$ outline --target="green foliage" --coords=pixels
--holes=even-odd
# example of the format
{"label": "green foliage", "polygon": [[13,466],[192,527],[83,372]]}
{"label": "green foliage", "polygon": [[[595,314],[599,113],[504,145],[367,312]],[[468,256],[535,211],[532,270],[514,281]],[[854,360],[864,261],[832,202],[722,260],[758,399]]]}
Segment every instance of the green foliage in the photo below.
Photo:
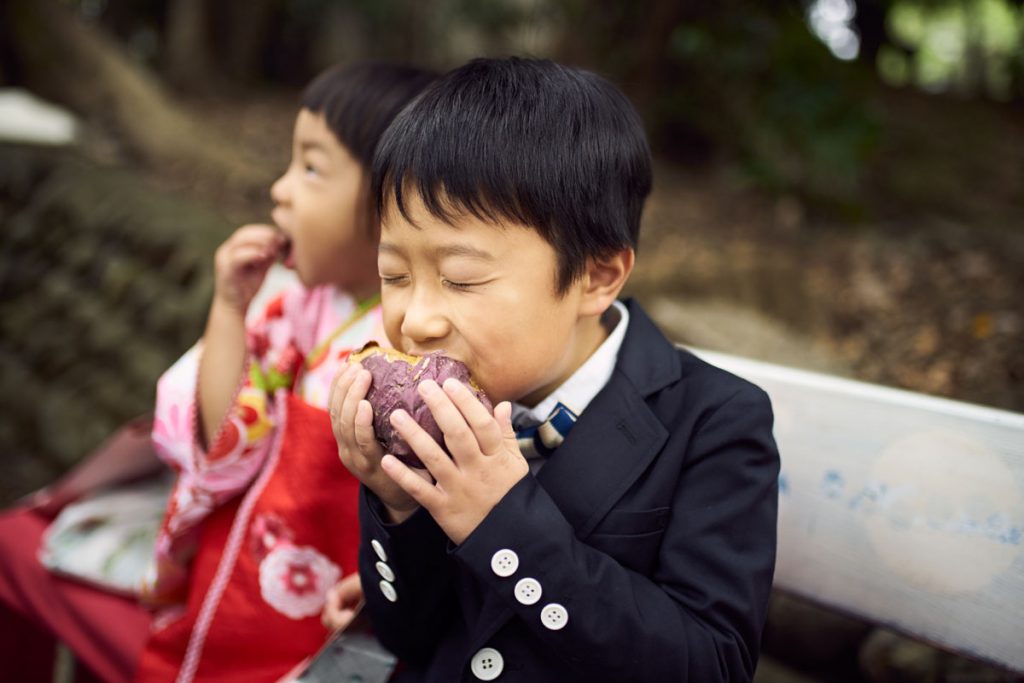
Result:
{"label": "green foliage", "polygon": [[914,84],[930,91],[955,90],[967,95],[980,94],[999,100],[1007,100],[1023,94],[1019,90],[1022,84],[1015,81],[1015,70],[1019,70],[1024,56],[1024,12],[1011,6],[1009,0],[975,0],[969,3],[959,3],[916,0],[898,0],[892,4],[887,16],[888,31],[895,43],[904,47],[904,51],[890,50],[878,65],[880,75],[894,85]]}
{"label": "green foliage", "polygon": [[[891,85],[914,85],[1000,99],[1024,99],[1024,17],[1019,0],[853,0],[858,10],[852,24],[863,36],[862,58],[851,62],[838,61],[808,28],[808,10],[814,0],[763,3],[752,0],[608,2],[581,0],[297,0],[275,4],[277,20],[265,36],[263,72],[251,74],[251,82],[282,81],[298,86],[333,61],[367,58],[407,61],[445,69],[478,55],[528,54],[593,68],[623,87],[643,112],[656,153],[690,161],[725,157],[745,172],[744,177],[765,188],[849,208],[857,207],[868,168],[884,133],[871,103],[878,100],[878,77]],[[163,2],[61,0],[72,5],[105,7],[100,22],[161,31]],[[130,30],[117,32],[130,43]]]}
{"label": "green foliage", "polygon": [[859,66],[837,61],[810,33],[799,14],[769,15],[749,7],[749,11],[730,15],[728,20],[681,25],[672,33],[669,57],[685,77],[673,84],[657,104],[657,121],[687,121],[714,142],[713,146],[736,158],[753,181],[775,191],[795,191],[826,203],[855,204],[866,165],[880,133],[863,92],[869,80]]}

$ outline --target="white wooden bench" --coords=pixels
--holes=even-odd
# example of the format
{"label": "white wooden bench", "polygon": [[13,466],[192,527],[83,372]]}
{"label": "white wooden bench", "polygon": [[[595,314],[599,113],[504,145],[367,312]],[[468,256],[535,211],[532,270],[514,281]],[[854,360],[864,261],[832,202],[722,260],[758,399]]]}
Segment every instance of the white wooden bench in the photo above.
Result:
{"label": "white wooden bench", "polygon": [[771,396],[776,416],[775,432],[781,455],[778,552],[776,588],[892,629],[946,650],[1024,674],[1024,415],[1002,411],[696,349],[702,358],[762,386]]}

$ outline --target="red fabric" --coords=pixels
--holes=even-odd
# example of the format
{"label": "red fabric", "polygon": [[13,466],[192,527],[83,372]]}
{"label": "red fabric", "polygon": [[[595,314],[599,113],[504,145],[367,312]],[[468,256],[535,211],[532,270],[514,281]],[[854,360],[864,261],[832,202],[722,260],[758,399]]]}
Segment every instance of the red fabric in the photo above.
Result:
{"label": "red fabric", "polygon": [[78,582],[53,575],[39,563],[37,553],[43,533],[51,520],[31,510],[17,509],[0,513],[0,660],[5,680],[20,681],[52,680],[53,636],[65,643],[84,664],[102,680],[114,683],[130,680],[149,631],[150,615],[136,601],[109,593]]}
{"label": "red fabric", "polygon": [[[251,541],[253,522],[262,516],[282,520],[295,546],[312,546],[340,567],[344,576],[357,570],[358,535],[357,480],[340,464],[328,414],[288,394],[286,425],[275,467],[253,506],[230,578],[212,620],[194,680],[220,683],[274,681],[319,649],[327,635],[318,615],[293,620],[264,601],[259,584],[260,553]],[[177,676],[203,604],[225,552],[233,524],[253,492],[215,511],[205,522],[193,566],[184,616],[154,633],[143,654],[136,679],[142,681],[172,681]]]}

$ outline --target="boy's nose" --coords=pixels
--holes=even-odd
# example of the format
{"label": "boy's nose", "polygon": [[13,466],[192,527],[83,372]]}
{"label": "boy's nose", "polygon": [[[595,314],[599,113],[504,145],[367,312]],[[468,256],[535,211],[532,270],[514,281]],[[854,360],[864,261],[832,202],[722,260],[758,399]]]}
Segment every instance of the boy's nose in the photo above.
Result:
{"label": "boy's nose", "polygon": [[433,350],[432,346],[449,335],[450,327],[448,319],[433,296],[425,293],[414,293],[410,298],[402,319],[401,332],[403,336],[418,346],[427,346],[418,351]]}

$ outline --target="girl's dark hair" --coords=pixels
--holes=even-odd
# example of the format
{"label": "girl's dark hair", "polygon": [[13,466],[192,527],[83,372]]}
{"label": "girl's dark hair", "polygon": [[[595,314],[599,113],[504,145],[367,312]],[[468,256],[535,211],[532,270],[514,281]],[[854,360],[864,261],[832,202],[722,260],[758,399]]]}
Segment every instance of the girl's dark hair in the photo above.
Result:
{"label": "girl's dark hair", "polygon": [[398,113],[437,77],[436,73],[414,67],[377,62],[366,62],[332,67],[323,72],[308,85],[301,97],[301,107],[323,115],[329,128],[341,144],[345,146],[367,170],[371,168],[375,149],[383,133]]}
{"label": "girl's dark hair", "polygon": [[438,79],[398,116],[380,141],[373,164],[372,188],[382,217],[390,197],[407,220],[407,193],[417,193],[432,216],[451,224],[467,213],[492,223],[507,221],[533,227],[555,250],[558,261],[557,291],[561,295],[583,272],[588,258],[604,256],[637,244],[642,207],[652,185],[651,158],[640,118],[628,99],[614,86],[596,74],[542,60],[513,58],[505,59],[476,59]]}

